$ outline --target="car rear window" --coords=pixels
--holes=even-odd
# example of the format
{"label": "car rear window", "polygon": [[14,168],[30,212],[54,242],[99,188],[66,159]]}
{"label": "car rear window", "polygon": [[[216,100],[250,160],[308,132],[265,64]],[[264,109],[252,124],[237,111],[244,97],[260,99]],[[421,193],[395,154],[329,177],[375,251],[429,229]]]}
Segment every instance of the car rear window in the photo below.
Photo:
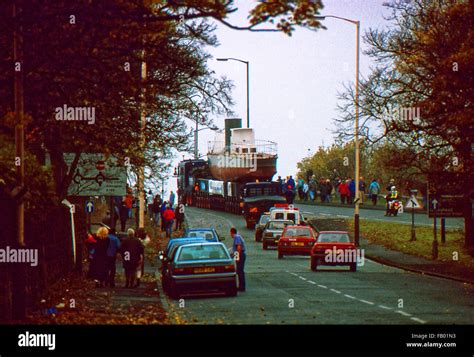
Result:
{"label": "car rear window", "polygon": [[187,246],[182,248],[177,260],[181,262],[184,261],[201,260],[224,259],[230,259],[229,255],[226,249],[221,245],[200,245],[196,246]]}
{"label": "car rear window", "polygon": [[199,237],[207,239],[205,240],[210,240],[214,239],[214,234],[210,231],[190,231],[188,234],[189,237]]}
{"label": "car rear window", "polygon": [[296,223],[296,214],[294,213],[288,213],[287,218],[289,220],[291,220]]}
{"label": "car rear window", "polygon": [[275,213],[275,219],[285,219],[285,217],[284,213]]}
{"label": "car rear window", "polygon": [[328,242],[351,243],[349,242],[351,242],[350,238],[348,234],[340,233],[321,233],[318,238],[318,242],[323,242],[321,243]]}
{"label": "car rear window", "polygon": [[286,230],[285,235],[285,236],[290,237],[312,237],[312,235],[309,229],[299,228],[290,228]]}
{"label": "car rear window", "polygon": [[270,216],[266,215],[264,217],[263,215],[260,219],[260,223],[259,221],[260,224],[265,224],[270,220]]}
{"label": "car rear window", "polygon": [[272,222],[268,223],[268,229],[284,229],[288,223],[284,222]]}

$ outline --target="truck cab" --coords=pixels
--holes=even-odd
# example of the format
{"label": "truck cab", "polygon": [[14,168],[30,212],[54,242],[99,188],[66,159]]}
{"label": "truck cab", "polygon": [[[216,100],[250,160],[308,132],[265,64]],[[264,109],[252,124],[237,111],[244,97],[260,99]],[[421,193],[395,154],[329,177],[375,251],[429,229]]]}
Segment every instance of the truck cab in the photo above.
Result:
{"label": "truck cab", "polygon": [[286,202],[285,198],[280,195],[280,185],[276,182],[252,182],[244,185],[242,195],[242,204],[243,214],[246,220],[246,226],[250,229],[254,229],[256,224],[264,212],[268,212],[270,208],[277,204],[281,204]]}

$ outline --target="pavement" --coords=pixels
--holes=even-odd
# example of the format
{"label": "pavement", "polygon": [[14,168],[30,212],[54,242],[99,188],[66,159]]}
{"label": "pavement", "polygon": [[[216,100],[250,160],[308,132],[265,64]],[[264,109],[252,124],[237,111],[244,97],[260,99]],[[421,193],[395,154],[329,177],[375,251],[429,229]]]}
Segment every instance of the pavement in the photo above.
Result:
{"label": "pavement", "polygon": [[[235,297],[226,297],[216,294],[185,295],[179,300],[173,300],[161,295],[166,301],[169,313],[176,316],[169,320],[189,324],[414,324],[471,324],[474,319],[474,284],[413,272],[415,267],[420,270],[430,263],[418,258],[399,254],[362,241],[363,248],[367,250],[365,264],[358,266],[357,272],[351,274],[347,267],[326,267],[314,272],[309,270],[309,257],[288,257],[278,260],[276,250],[263,250],[260,243],[254,241],[254,231],[245,228],[245,221],[241,216],[187,206],[186,217],[189,226],[214,226],[220,235],[226,237],[225,244],[230,247],[229,227],[235,226],[245,239],[247,251],[246,271],[247,291]],[[407,268],[401,269],[391,264],[396,261],[403,263]]]}

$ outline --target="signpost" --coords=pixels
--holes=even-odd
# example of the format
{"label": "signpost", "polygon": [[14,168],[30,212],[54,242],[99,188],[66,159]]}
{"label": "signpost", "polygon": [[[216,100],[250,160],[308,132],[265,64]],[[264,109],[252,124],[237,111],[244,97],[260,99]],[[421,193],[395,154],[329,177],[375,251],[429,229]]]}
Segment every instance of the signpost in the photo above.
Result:
{"label": "signpost", "polygon": [[435,197],[431,202],[432,209],[433,213],[434,223],[434,239],[432,243],[432,257],[435,261],[436,260],[438,256],[438,247],[437,234],[436,217],[438,206],[438,202]]}
{"label": "signpost", "polygon": [[89,232],[91,231],[91,215],[94,211],[94,202],[89,200],[85,202],[85,209],[87,216],[87,224]]}
{"label": "signpost", "polygon": [[[118,158],[100,153],[82,153],[68,189],[68,195],[77,196],[122,196],[126,195],[127,174],[125,166],[120,164]],[[75,157],[75,153],[64,153],[64,160],[69,169]]]}
{"label": "signpost", "polygon": [[411,196],[405,206],[406,209],[411,209],[412,217],[411,237],[410,241],[416,241],[415,220],[415,209],[421,209],[422,207],[416,198],[416,193],[419,192],[415,189],[411,189]]}

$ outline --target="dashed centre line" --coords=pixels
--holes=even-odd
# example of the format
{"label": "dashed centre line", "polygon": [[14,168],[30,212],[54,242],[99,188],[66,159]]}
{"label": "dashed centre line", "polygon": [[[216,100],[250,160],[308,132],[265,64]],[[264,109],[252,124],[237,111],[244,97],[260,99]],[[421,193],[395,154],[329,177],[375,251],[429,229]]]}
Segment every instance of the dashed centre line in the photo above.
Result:
{"label": "dashed centre line", "polygon": [[[299,278],[300,279],[309,283],[313,285],[316,285],[321,288],[330,290],[331,291],[337,294],[342,294],[346,297],[353,300],[357,300],[363,303],[370,305],[375,305],[375,303],[367,300],[362,299],[358,299],[358,298],[351,295],[345,294],[338,290],[333,288],[329,288],[325,285],[319,284],[304,277],[292,272],[286,271],[288,273]],[[427,322],[423,320],[415,317],[414,317],[410,314],[404,311],[400,310],[396,310],[393,312],[395,312],[406,317],[410,317],[411,320],[417,322],[421,324],[425,324]],[[385,310],[392,310],[392,308],[384,305],[377,305],[377,308],[378,307]]]}

